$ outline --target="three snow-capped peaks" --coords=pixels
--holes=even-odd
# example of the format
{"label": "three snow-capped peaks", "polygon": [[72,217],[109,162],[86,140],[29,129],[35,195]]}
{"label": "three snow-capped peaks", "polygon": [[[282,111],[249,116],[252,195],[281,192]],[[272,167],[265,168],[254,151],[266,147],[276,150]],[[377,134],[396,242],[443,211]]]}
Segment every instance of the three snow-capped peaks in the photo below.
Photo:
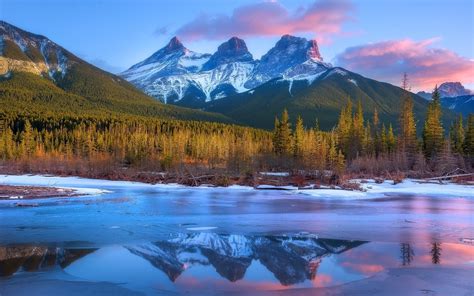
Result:
{"label": "three snow-capped peaks", "polygon": [[205,102],[225,97],[251,89],[275,78],[296,79],[305,79],[327,70],[331,65],[324,63],[316,41],[289,35],[285,35],[259,60],[255,60],[249,51],[244,40],[237,37],[233,37],[221,44],[213,54],[200,54],[187,49],[177,37],[173,37],[167,45],[143,61],[133,66],[120,75],[150,95],[167,102],[171,102],[197,106]]}

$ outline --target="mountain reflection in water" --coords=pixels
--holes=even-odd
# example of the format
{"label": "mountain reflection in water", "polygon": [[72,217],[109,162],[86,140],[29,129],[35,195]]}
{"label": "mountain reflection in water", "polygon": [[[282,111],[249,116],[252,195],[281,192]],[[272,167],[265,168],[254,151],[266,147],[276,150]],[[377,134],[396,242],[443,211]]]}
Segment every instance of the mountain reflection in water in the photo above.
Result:
{"label": "mountain reflection in water", "polygon": [[94,282],[109,282],[128,285],[134,289],[154,289],[184,291],[194,288],[206,289],[218,285],[227,289],[271,289],[293,287],[329,286],[366,278],[389,268],[404,266],[408,268],[414,266],[458,265],[469,261],[474,256],[474,247],[469,245],[432,242],[415,244],[385,243],[316,238],[310,235],[273,236],[232,235],[204,232],[198,233],[176,234],[165,240],[132,244],[106,246],[99,248],[71,248],[36,246],[14,246],[0,247],[0,281],[23,276],[39,270],[53,278],[59,276],[53,272],[58,271],[71,277]]}
{"label": "mountain reflection in water", "polygon": [[325,256],[336,253],[340,253],[363,244],[365,242],[325,239],[318,239],[309,237],[263,236],[254,237],[239,235],[220,235],[213,233],[200,233],[198,234],[184,234],[170,240],[127,247],[129,251],[148,260],[152,265],[165,272],[171,281],[175,281],[186,268],[195,264],[212,265],[221,276],[232,282],[242,279],[253,260],[258,260],[284,285],[292,285],[315,277],[321,260]]}
{"label": "mountain reflection in water", "polygon": [[[146,260],[158,269],[164,272],[171,281],[175,282],[180,275],[187,269],[194,265],[213,266],[217,273],[231,282],[237,281],[243,278],[247,270],[254,260],[258,260],[283,285],[291,285],[315,278],[320,263],[323,257],[333,254],[341,253],[365,243],[361,241],[351,241],[298,236],[260,236],[222,235],[214,233],[203,232],[192,234],[179,234],[168,240],[124,246],[129,252]],[[14,247],[0,247],[0,276],[9,276],[21,271],[26,272],[37,271],[56,266],[63,269],[76,261],[98,249],[84,249],[35,246],[16,246]]]}

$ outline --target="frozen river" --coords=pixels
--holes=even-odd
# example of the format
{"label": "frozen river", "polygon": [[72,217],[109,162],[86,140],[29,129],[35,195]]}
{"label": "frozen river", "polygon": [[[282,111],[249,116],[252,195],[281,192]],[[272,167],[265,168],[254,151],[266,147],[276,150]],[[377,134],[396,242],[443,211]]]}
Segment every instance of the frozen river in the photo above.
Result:
{"label": "frozen river", "polygon": [[[450,194],[430,195],[401,193],[367,197],[356,197],[342,191],[336,195],[316,197],[291,191],[257,190],[246,188],[189,188],[178,186],[154,186],[145,184],[69,178],[19,177],[3,179],[2,183],[100,189],[102,193],[83,197],[0,201],[0,295],[78,295],[97,294],[118,295],[195,294],[207,295],[237,293],[250,294],[263,293],[308,294],[318,290],[322,295],[353,294],[378,291],[388,294],[406,289],[407,294],[462,295],[474,291],[469,279],[474,273],[474,199]],[[401,276],[413,284],[409,287],[395,285]]]}

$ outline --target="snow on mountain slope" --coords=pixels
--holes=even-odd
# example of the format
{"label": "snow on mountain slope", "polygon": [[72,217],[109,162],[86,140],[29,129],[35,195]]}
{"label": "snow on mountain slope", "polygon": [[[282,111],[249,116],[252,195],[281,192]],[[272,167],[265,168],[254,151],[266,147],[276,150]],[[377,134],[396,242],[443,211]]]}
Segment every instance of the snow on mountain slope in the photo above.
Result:
{"label": "snow on mountain slope", "polygon": [[279,77],[290,80],[307,80],[310,84],[319,75],[331,67],[331,65],[322,61],[316,41],[292,36],[286,34],[277,43],[260,61],[254,60],[245,43],[241,38],[233,37],[219,46],[216,52],[212,55],[195,53],[185,48],[179,40],[175,37],[164,47],[145,60],[133,66],[120,75],[143,90],[148,94],[165,102],[181,104],[194,107],[198,104],[207,102],[238,93],[247,91],[272,79]]}
{"label": "snow on mountain slope", "polygon": [[44,36],[29,33],[18,28],[3,21],[0,21],[0,75],[4,75],[10,71],[24,71],[36,74],[48,74],[53,80],[59,74],[62,78],[66,73],[69,66],[73,61],[70,60],[69,53],[61,47]]}
{"label": "snow on mountain slope", "polygon": [[[214,55],[195,53],[184,47],[179,40],[175,37],[164,47],[145,60],[133,66],[120,75],[150,95],[163,100],[165,102],[174,102],[182,100],[186,96],[193,96],[204,101],[209,101],[213,98],[247,90],[244,85],[253,71],[254,65],[253,59],[240,39],[233,38],[219,47],[219,49]],[[239,50],[231,51],[234,46]],[[204,66],[207,70],[202,70]]]}

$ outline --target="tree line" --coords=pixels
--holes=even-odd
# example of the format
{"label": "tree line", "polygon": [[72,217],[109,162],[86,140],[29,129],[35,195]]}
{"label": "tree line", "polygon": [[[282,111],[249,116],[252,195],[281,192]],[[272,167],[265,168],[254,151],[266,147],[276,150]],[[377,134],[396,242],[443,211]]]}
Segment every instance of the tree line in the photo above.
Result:
{"label": "tree line", "polygon": [[[332,169],[340,173],[344,168],[348,172],[375,174],[381,174],[393,172],[404,172],[414,176],[423,176],[433,174],[444,174],[456,169],[471,171],[474,163],[474,114],[470,115],[465,124],[461,114],[447,130],[448,138],[441,120],[442,112],[439,92],[436,86],[428,107],[425,121],[423,127],[421,137],[417,137],[417,129],[415,116],[413,110],[413,102],[410,92],[404,91],[401,100],[402,107],[399,117],[399,135],[395,135],[393,126],[380,123],[377,108],[373,113],[373,117],[369,119],[364,118],[364,111],[360,101],[354,110],[352,101],[348,99],[347,105],[341,110],[337,125],[330,132],[321,132],[316,121],[314,128],[307,130],[303,129],[303,121],[299,116],[296,121],[295,128],[291,128],[286,110],[281,114],[281,119],[276,117],[273,134],[273,149],[275,154],[287,157],[291,155],[296,159],[302,168],[306,165],[321,169]],[[401,85],[404,90],[408,90],[408,82],[406,74]]]}
{"label": "tree line", "polygon": [[[292,127],[287,110],[283,111],[280,117],[275,118],[273,132],[235,125],[200,121],[186,121],[167,119],[156,119],[137,116],[116,116],[96,115],[92,116],[60,114],[49,115],[13,113],[0,115],[0,158],[4,168],[15,165],[20,171],[29,172],[60,168],[71,174],[97,171],[104,175],[129,168],[146,171],[173,171],[199,167],[207,171],[217,170],[230,174],[245,174],[263,170],[274,171],[285,170],[323,175],[365,174],[370,175],[379,175],[403,172],[411,176],[421,176],[446,173],[457,168],[470,172],[474,163],[474,114],[470,115],[466,120],[459,116],[446,131],[441,122],[441,109],[439,93],[436,87],[428,109],[421,136],[417,136],[416,120],[413,111],[413,100],[407,90],[401,99],[402,106],[397,133],[391,124],[381,123],[376,108],[371,118],[364,118],[364,110],[360,101],[354,106],[350,99],[342,109],[336,126],[331,131],[321,131],[317,119],[311,128],[305,128],[300,116]],[[407,89],[406,76],[402,88]]]}

